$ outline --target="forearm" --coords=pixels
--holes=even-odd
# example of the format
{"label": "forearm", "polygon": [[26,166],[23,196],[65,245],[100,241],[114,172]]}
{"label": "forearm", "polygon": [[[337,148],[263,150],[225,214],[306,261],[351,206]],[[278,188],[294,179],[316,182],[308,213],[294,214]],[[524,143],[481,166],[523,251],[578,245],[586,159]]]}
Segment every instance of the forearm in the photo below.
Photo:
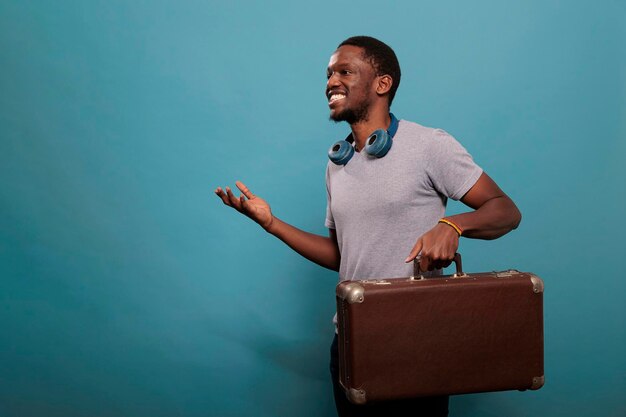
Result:
{"label": "forearm", "polygon": [[267,232],[272,234],[281,240],[298,253],[309,260],[321,266],[335,271],[339,271],[340,256],[337,244],[335,239],[306,232],[284,222],[276,217],[273,217],[271,224],[266,229]]}
{"label": "forearm", "polygon": [[475,211],[446,217],[460,227],[463,232],[464,237],[480,239],[495,239],[503,235],[516,228],[519,224],[521,220],[521,213],[511,199],[505,195],[501,195],[490,199],[483,204]]}
{"label": "forearm", "polygon": [[416,258],[418,254],[422,254],[420,265],[423,270],[430,270],[445,267],[449,264],[458,248],[459,234],[466,237],[480,239],[495,239],[516,228],[521,220],[521,214],[514,203],[491,179],[484,171],[475,184],[460,200],[475,211],[446,217],[452,224],[445,224],[441,222],[417,239],[416,243],[405,262],[409,262]]}

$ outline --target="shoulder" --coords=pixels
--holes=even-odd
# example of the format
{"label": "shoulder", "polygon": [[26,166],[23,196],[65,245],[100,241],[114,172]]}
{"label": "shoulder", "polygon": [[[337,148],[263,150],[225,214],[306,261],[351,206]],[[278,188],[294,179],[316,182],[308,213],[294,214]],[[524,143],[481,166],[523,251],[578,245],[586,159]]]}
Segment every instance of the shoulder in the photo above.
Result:
{"label": "shoulder", "polygon": [[439,128],[426,127],[416,123],[402,120],[399,126],[397,143],[407,151],[419,154],[426,162],[427,166],[446,166],[450,164],[455,164],[472,159],[471,155],[459,141],[449,133],[443,129]]}
{"label": "shoulder", "polygon": [[427,137],[433,134],[434,128],[424,126],[418,123],[402,119],[399,121],[397,134],[396,135],[400,137],[408,136],[419,137]]}
{"label": "shoulder", "polygon": [[329,182],[331,177],[332,177],[339,171],[342,166],[335,164],[332,161],[328,160],[327,163],[325,173],[326,182],[328,183]]}
{"label": "shoulder", "polygon": [[422,149],[434,148],[438,148],[458,145],[458,141],[454,137],[444,130],[440,128],[428,127],[415,122],[400,119],[398,131],[394,140],[398,140],[398,142],[404,142],[408,145],[418,146]]}

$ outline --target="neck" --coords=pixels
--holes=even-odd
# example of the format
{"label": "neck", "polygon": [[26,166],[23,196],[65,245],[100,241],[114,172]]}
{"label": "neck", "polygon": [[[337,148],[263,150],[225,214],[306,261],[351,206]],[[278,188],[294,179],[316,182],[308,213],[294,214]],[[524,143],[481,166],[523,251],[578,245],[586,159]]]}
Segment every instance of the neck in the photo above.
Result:
{"label": "neck", "polygon": [[359,153],[364,147],[367,139],[375,130],[380,129],[388,130],[391,120],[388,109],[385,109],[385,111],[373,112],[369,115],[367,120],[362,120],[351,125],[352,135],[356,145],[355,150]]}

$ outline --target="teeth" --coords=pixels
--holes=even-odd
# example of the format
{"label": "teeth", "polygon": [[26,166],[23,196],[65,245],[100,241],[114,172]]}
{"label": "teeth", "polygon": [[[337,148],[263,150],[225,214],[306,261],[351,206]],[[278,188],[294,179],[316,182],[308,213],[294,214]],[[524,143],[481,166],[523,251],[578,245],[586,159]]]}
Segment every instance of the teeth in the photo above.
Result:
{"label": "teeth", "polygon": [[329,103],[331,103],[338,100],[345,98],[345,95],[343,94],[333,94],[330,96]]}

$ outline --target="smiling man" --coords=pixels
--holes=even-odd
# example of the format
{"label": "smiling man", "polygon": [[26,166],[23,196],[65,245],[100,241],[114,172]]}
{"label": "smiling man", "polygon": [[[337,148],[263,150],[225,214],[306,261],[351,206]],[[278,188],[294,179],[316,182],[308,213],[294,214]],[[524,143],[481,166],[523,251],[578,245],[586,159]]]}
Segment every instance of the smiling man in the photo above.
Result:
{"label": "smiling man", "polygon": [[[371,37],[357,36],[343,41],[331,57],[328,66],[326,92],[331,119],[337,122],[344,121],[350,125],[351,132],[346,141],[339,142],[330,150],[344,150],[345,155],[328,163],[326,177],[328,205],[325,224],[329,230],[329,237],[306,233],[278,219],[264,200],[256,196],[241,182],[235,183],[243,194],[237,198],[228,187],[224,190],[218,187],[215,192],[225,204],[248,216],[306,258],[324,267],[338,271],[340,281],[387,277],[405,277],[412,274],[412,260],[421,255],[421,268],[438,275],[441,268],[450,264],[458,247],[460,237],[494,239],[516,228],[522,218],[515,204],[473,160],[464,148],[445,131],[426,127],[406,120],[398,120],[389,111],[401,78],[400,68],[394,51],[384,43]],[[448,416],[448,397],[425,398],[359,406],[347,401],[338,381],[337,339],[336,335],[331,350],[331,368],[337,409],[340,416]],[[463,201],[472,211],[444,218],[447,198]],[[388,141],[385,151],[374,155],[370,149],[378,139]]]}

